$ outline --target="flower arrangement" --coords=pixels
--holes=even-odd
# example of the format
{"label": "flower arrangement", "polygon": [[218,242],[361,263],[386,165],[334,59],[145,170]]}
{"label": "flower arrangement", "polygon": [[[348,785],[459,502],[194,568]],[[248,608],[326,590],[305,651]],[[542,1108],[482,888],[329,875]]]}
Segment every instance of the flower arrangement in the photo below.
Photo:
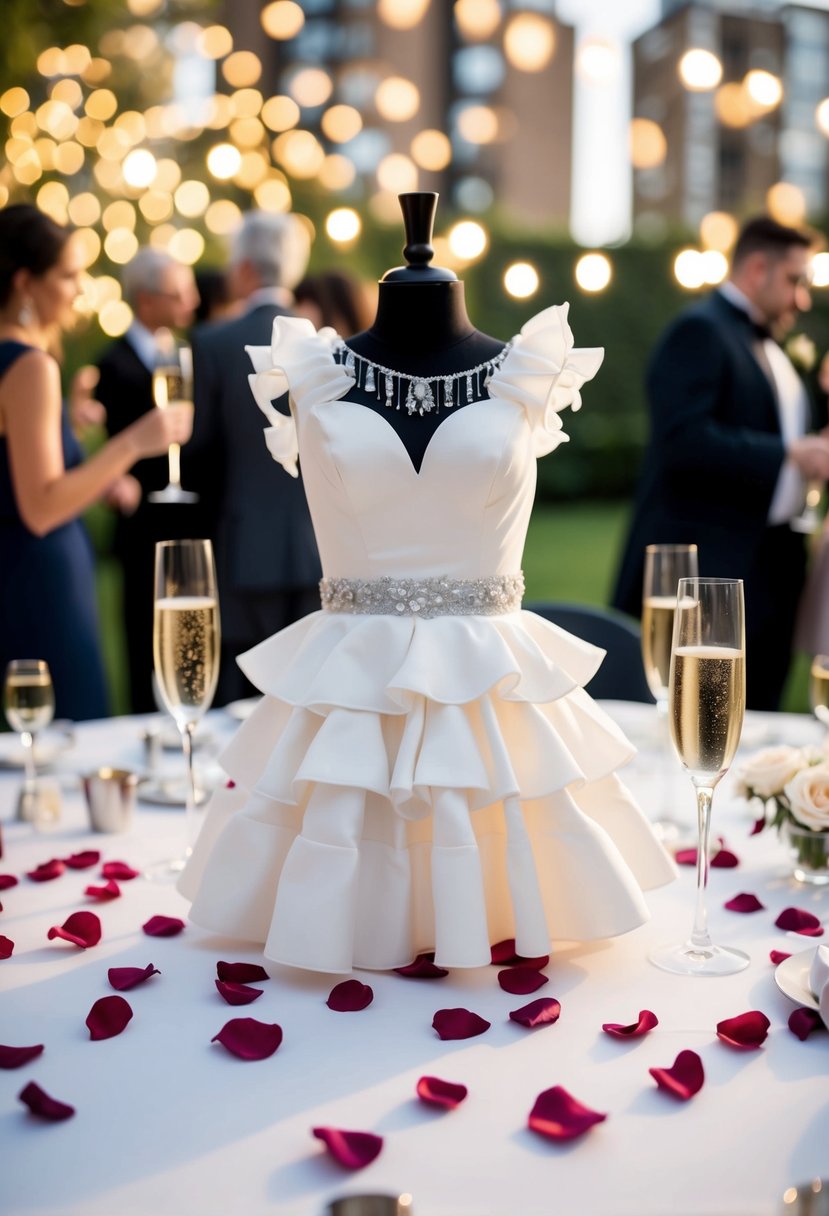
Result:
{"label": "flower arrangement", "polygon": [[790,335],[784,345],[784,349],[790,360],[801,373],[808,373],[813,369],[817,361],[818,355],[817,348],[813,340],[806,334],[801,332]]}
{"label": "flower arrangement", "polygon": [[749,801],[758,800],[762,805],[763,813],[756,826],[755,832],[771,825],[787,836],[800,866],[805,871],[816,873],[829,871],[829,756],[813,748],[797,748],[790,746],[777,746],[764,749],[746,760],[738,772],[738,790]]}

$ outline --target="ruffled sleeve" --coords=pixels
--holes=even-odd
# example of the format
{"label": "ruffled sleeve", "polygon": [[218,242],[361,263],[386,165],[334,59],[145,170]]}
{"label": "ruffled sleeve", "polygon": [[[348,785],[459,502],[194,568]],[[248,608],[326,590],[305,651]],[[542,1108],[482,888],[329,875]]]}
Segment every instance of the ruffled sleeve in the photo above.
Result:
{"label": "ruffled sleeve", "polygon": [[563,431],[559,413],[569,405],[574,411],[581,407],[580,387],[594,376],[604,357],[604,348],[574,348],[572,332],[567,321],[569,304],[551,307],[531,318],[514,339],[507,355],[492,375],[489,385],[490,396],[509,400],[524,408],[532,431],[536,457],[547,454],[568,438]]}
{"label": "ruffled sleeve", "polygon": [[292,405],[312,405],[320,401],[338,399],[347,393],[354,381],[333,358],[333,350],[339,339],[335,331],[329,327],[316,331],[312,323],[304,318],[280,316],[274,319],[271,345],[267,347],[245,346],[255,371],[248,378],[256,403],[269,422],[264,434],[266,444],[273,458],[293,477],[298,477],[298,438],[294,415],[284,415],[272,405],[273,400],[289,392]]}

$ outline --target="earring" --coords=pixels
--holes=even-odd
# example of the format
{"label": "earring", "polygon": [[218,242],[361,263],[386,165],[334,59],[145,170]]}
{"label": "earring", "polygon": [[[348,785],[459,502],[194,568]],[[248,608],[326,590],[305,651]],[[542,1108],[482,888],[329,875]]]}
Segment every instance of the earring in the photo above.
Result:
{"label": "earring", "polygon": [[35,309],[31,298],[26,298],[21,305],[17,317],[18,323],[22,328],[27,328],[33,325],[37,319]]}

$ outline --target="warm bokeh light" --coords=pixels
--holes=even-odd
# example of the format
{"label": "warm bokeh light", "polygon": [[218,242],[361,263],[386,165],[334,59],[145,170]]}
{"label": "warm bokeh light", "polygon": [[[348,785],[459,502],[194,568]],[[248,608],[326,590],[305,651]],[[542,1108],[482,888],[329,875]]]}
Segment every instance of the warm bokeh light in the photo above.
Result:
{"label": "warm bokeh light", "polygon": [[159,37],[154,29],[146,25],[136,24],[124,31],[123,54],[127,57],[139,62],[146,61],[159,47]]}
{"label": "warm bokeh light", "polygon": [[608,286],[612,275],[612,268],[609,258],[601,253],[593,252],[582,255],[578,260],[575,267],[575,278],[578,285],[582,290],[592,293],[600,292]]}
{"label": "warm bokeh light", "polygon": [[278,95],[270,98],[264,102],[261,112],[261,119],[270,130],[277,132],[286,131],[296,126],[300,118],[300,110],[293,98],[283,95]]}
{"label": "warm bokeh light", "polygon": [[202,215],[206,210],[210,202],[210,193],[206,184],[198,180],[186,180],[181,183],[174,193],[175,208],[184,216],[190,218]]}
{"label": "warm bokeh light", "polygon": [[136,215],[133,205],[125,200],[118,200],[106,207],[102,216],[102,224],[107,233],[122,228],[134,231],[136,223]]}
{"label": "warm bokeh light", "polygon": [[485,41],[493,35],[500,24],[502,15],[499,0],[456,0],[454,8],[454,18],[461,36],[468,41]]}
{"label": "warm bokeh light", "polygon": [[382,81],[376,90],[375,103],[379,114],[388,121],[400,122],[410,120],[417,112],[420,105],[420,94],[417,86],[407,79],[399,76],[391,76]]}
{"label": "warm bokeh light", "polygon": [[157,171],[154,183],[155,189],[170,192],[174,191],[182,179],[181,169],[178,163],[170,157],[160,159],[157,163]]}
{"label": "warm bokeh light", "polygon": [[341,143],[350,140],[359,133],[363,125],[362,117],[357,109],[349,105],[337,104],[326,110],[322,116],[320,125],[323,132],[332,142]]}
{"label": "warm bokeh light", "polygon": [[139,209],[148,223],[157,224],[170,219],[174,211],[173,196],[167,190],[153,189],[143,193],[138,201]]}
{"label": "warm bokeh light", "polygon": [[98,323],[103,332],[110,337],[118,337],[125,333],[132,321],[132,310],[123,300],[105,302],[98,312]]}
{"label": "warm bokeh light", "polygon": [[146,17],[153,16],[159,13],[164,6],[164,0],[126,0],[128,9],[132,16],[141,18]]}
{"label": "warm bokeh light", "polygon": [[177,230],[172,223],[164,223],[154,228],[149,235],[149,244],[154,248],[166,251],[172,238],[175,236]]}
{"label": "warm bokeh light", "polygon": [[347,189],[354,182],[356,175],[356,168],[353,162],[346,156],[339,154],[328,154],[318,174],[319,183],[326,189],[330,191],[338,191]]}
{"label": "warm bokeh light", "polygon": [[291,79],[288,87],[291,95],[300,106],[306,108],[315,108],[324,104],[331,95],[333,88],[333,82],[328,72],[320,68],[309,68],[300,69]]}
{"label": "warm bokeh light", "polygon": [[487,144],[492,142],[497,138],[499,131],[498,117],[491,107],[483,105],[469,105],[460,110],[457,119],[457,128],[460,135],[468,142],[475,144]]}
{"label": "warm bokeh light", "polygon": [[683,84],[692,91],[709,91],[718,85],[722,77],[722,65],[719,59],[710,51],[698,48],[687,50],[681,57],[678,67],[679,74]]}
{"label": "warm bokeh light", "polygon": [[802,190],[793,183],[782,181],[774,184],[768,191],[766,197],[767,207],[770,215],[779,222],[786,225],[795,226],[802,224],[806,220],[807,210],[806,200]]}
{"label": "warm bokeh light", "polygon": [[115,94],[109,89],[99,89],[94,91],[87,97],[84,108],[87,115],[92,118],[100,120],[104,122],[111,118],[118,108],[118,103]]}
{"label": "warm bokeh light", "polygon": [[275,40],[288,40],[295,37],[303,27],[305,20],[304,13],[300,5],[292,0],[275,0],[265,6],[260,15],[261,25],[267,35]]}
{"label": "warm bokeh light", "polygon": [[289,187],[283,179],[274,177],[266,179],[255,188],[253,196],[258,207],[265,211],[283,213],[291,209],[292,199]]}
{"label": "warm bokeh light", "polygon": [[603,39],[592,38],[585,41],[579,48],[576,64],[577,74],[584,79],[595,84],[603,84],[613,79],[619,73],[620,59],[618,48]]}
{"label": "warm bokeh light", "polygon": [[325,158],[325,150],[313,134],[306,130],[291,130],[283,133],[275,138],[272,145],[273,157],[294,177],[306,180],[315,176],[321,168]]}
{"label": "warm bokeh light", "polygon": [[54,152],[54,168],[63,175],[69,176],[78,173],[83,167],[85,159],[85,153],[81,145],[73,141],[65,141],[57,146]]}
{"label": "warm bokeh light", "polygon": [[345,244],[354,241],[361,231],[361,221],[357,212],[350,208],[339,208],[329,213],[325,221],[325,230],[330,239],[337,243]]}
{"label": "warm bokeh light", "polygon": [[64,103],[76,111],[83,101],[83,91],[77,81],[71,78],[63,78],[56,83],[50,91],[50,98]]}
{"label": "warm bokeh light", "polygon": [[[377,8],[378,14],[382,21],[390,27],[399,30],[413,29],[425,15],[431,0],[378,0]],[[445,4],[445,0],[440,1]]]}
{"label": "warm bokeh light", "polygon": [[510,296],[517,299],[527,299],[537,292],[540,282],[538,273],[534,266],[527,262],[517,262],[510,265],[505,271],[503,279],[505,289]]}
{"label": "warm bokeh light", "polygon": [[57,47],[45,48],[37,57],[37,71],[43,76],[49,78],[60,75],[66,71],[66,65],[63,51]]}
{"label": "warm bokeh light", "polygon": [[36,199],[38,207],[59,223],[66,224],[68,216],[69,191],[63,183],[52,181],[43,185],[37,193]]}
{"label": "warm bokeh light", "polygon": [[230,54],[233,48],[233,39],[231,33],[226,27],[217,24],[204,28],[198,43],[198,50],[206,58],[218,60]]}
{"label": "warm bokeh light", "polygon": [[705,282],[705,271],[701,253],[697,250],[688,248],[679,252],[675,258],[673,267],[675,279],[683,287],[690,290],[699,289]]}
{"label": "warm bokeh light", "polygon": [[262,109],[264,101],[262,93],[258,89],[252,88],[243,88],[235,91],[230,99],[230,104],[228,112],[228,122],[231,117],[241,118],[258,116]]}
{"label": "warm bokeh light", "polygon": [[260,79],[262,71],[261,61],[255,53],[243,50],[231,53],[222,63],[221,72],[228,84],[235,88],[240,88],[252,86]]}
{"label": "warm bokeh light", "polygon": [[175,232],[167,245],[167,249],[171,256],[181,263],[188,265],[193,265],[202,257],[205,245],[204,239],[200,232],[192,228],[184,228]]}
{"label": "warm bokeh light", "polygon": [[147,134],[146,121],[143,114],[137,111],[131,110],[122,112],[115,121],[114,125],[117,129],[122,130],[126,133],[132,143],[137,144],[146,138]]}
{"label": "warm bokeh light", "polygon": [[242,155],[240,167],[233,180],[238,185],[250,191],[267,177],[271,166],[268,156],[260,150],[252,150],[246,152]]}
{"label": "warm bokeh light", "polygon": [[266,135],[265,128],[258,118],[252,117],[245,117],[234,120],[230,125],[229,134],[233,142],[241,148],[249,148],[258,146],[264,139]]}
{"label": "warm bokeh light", "polygon": [[829,253],[825,252],[819,252],[812,257],[811,264],[811,286],[818,288],[824,288],[829,286]]}
{"label": "warm bokeh light", "polygon": [[409,157],[398,153],[393,153],[384,157],[380,162],[376,171],[378,183],[383,191],[395,194],[410,192],[418,189],[418,172],[417,167]]}
{"label": "warm bokeh light", "polygon": [[120,163],[102,159],[93,165],[93,173],[99,186],[105,191],[114,193],[120,190],[124,185]]}
{"label": "warm bokeh light", "polygon": [[241,221],[241,212],[238,206],[230,200],[218,200],[210,204],[205,215],[205,225],[211,233],[221,236],[228,235],[238,227]]}
{"label": "warm bokeh light", "polygon": [[662,128],[655,122],[646,118],[635,118],[631,121],[629,133],[630,152],[632,165],[637,169],[652,169],[663,163],[667,153],[667,142]]}
{"label": "warm bokeh light", "polygon": [[86,227],[76,229],[73,239],[82,251],[83,267],[87,269],[94,264],[100,253],[102,245],[101,238],[93,228]]}
{"label": "warm bokeh light", "polygon": [[541,15],[527,12],[517,14],[509,20],[504,32],[504,51],[509,62],[520,71],[537,72],[546,68],[555,53],[556,40],[555,31],[552,23]]}
{"label": "warm bokeh light", "polygon": [[219,180],[227,180],[233,177],[240,167],[241,161],[241,155],[238,149],[231,144],[221,143],[212,147],[207,155],[207,168],[212,175]]}
{"label": "warm bokeh light", "polygon": [[65,47],[63,52],[64,60],[64,73],[68,75],[79,75],[87,69],[93,58],[88,47],[78,42]]}
{"label": "warm bokeh light", "polygon": [[105,128],[97,141],[96,148],[99,155],[102,159],[108,161],[121,162],[129,151],[130,143],[127,134],[115,128]]}
{"label": "warm bokeh light", "polygon": [[9,117],[13,117],[23,113],[28,109],[30,102],[29,94],[24,88],[16,86],[6,90],[0,97],[0,110]]}
{"label": "warm bokeh light", "polygon": [[829,96],[819,103],[816,109],[815,115],[817,126],[825,135],[829,136]]}
{"label": "warm bokeh light", "polygon": [[82,192],[69,200],[68,207],[69,220],[78,227],[88,227],[97,223],[101,216],[101,205],[96,195],[90,192]]}
{"label": "warm bokeh light", "polygon": [[715,285],[721,283],[727,276],[729,267],[727,258],[721,251],[713,249],[707,249],[700,254],[702,272],[704,282],[709,285]]}
{"label": "warm bokeh light", "polygon": [[110,76],[112,71],[112,64],[107,60],[100,57],[94,57],[81,74],[81,77],[87,85],[96,85],[100,84]]}
{"label": "warm bokeh light", "polygon": [[479,222],[468,220],[457,222],[450,230],[448,236],[449,247],[454,256],[465,261],[471,261],[481,256],[488,246],[488,232]]}
{"label": "warm bokeh light", "polygon": [[720,86],[715,95],[715,109],[717,116],[723,125],[736,129],[740,129],[749,125],[755,119],[757,112],[756,107],[743,84],[735,82],[729,82]]}
{"label": "warm bokeh light", "polygon": [[704,216],[700,223],[700,234],[703,245],[707,248],[716,250],[725,253],[730,249],[736,239],[738,231],[738,224],[734,217],[725,212],[713,211]]}
{"label": "warm bokeh light", "polygon": [[451,141],[442,131],[435,129],[424,129],[415,136],[411,143],[411,155],[416,164],[427,171],[440,172],[450,163],[452,156]]}
{"label": "warm bokeh light", "polygon": [[783,95],[782,83],[778,77],[765,70],[754,69],[748,72],[744,81],[746,90],[752,100],[760,107],[764,109],[772,109],[781,102]]}
{"label": "warm bokeh light", "polygon": [[127,264],[135,255],[139,246],[138,240],[133,232],[126,228],[117,228],[108,233],[104,241],[104,250],[108,258],[116,264]]}
{"label": "warm bokeh light", "polygon": [[157,172],[157,164],[155,156],[147,149],[134,149],[125,157],[122,168],[124,178],[127,184],[135,188],[145,188],[151,185],[155,179]]}

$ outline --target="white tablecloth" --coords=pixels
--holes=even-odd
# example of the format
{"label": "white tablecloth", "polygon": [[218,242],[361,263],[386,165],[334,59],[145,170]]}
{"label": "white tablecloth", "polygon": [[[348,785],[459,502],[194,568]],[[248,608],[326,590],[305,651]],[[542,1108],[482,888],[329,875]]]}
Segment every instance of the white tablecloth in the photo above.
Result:
{"label": "white tablecloth", "polygon": [[[738,976],[712,980],[687,979],[660,972],[645,960],[651,944],[686,936],[692,915],[694,871],[684,867],[675,885],[649,895],[652,922],[622,939],[556,948],[540,993],[561,1001],[560,1022],[531,1032],[509,1021],[508,1012],[532,1000],[501,991],[496,968],[454,973],[441,981],[415,981],[384,973],[359,976],[375,990],[373,1004],[360,1013],[334,1013],[324,1004],[334,979],[275,967],[256,1004],[233,1010],[214,988],[217,959],[259,961],[257,947],[213,937],[191,925],[175,938],[148,938],[140,927],[153,914],[187,917],[187,904],[168,883],[124,882],[122,898],[97,906],[82,893],[100,870],[68,871],[52,883],[28,881],[1,893],[0,931],[17,943],[12,957],[0,963],[0,1044],[45,1044],[44,1055],[19,1070],[0,1072],[0,1210],[8,1216],[226,1216],[237,1213],[321,1216],[332,1197],[348,1193],[409,1192],[416,1216],[773,1216],[786,1187],[829,1172],[829,1034],[820,1031],[801,1043],[786,1026],[794,1005],[776,988],[769,950],[814,950],[814,940],[775,929],[777,913],[793,904],[828,918],[829,892],[806,889],[788,878],[785,851],[771,831],[749,838],[752,812],[733,798],[728,777],[715,799],[715,828],[740,857],[740,868],[712,870],[709,901],[712,935],[751,952],[751,967]],[[21,876],[40,862],[91,847],[141,868],[168,855],[179,843],[182,814],[176,809],[140,807],[132,832],[119,837],[89,833],[82,799],[67,773],[107,763],[140,766],[139,719],[118,719],[79,727],[74,748],[62,757],[63,818],[48,836],[11,820],[20,773],[0,774],[0,807],[6,844],[0,872]],[[535,1095],[557,1084],[609,1118],[579,1141],[560,1147],[526,1130]],[[126,995],[135,1015],[122,1036],[91,1042],[84,1021],[95,999],[110,994],[108,967],[152,963],[162,973]],[[642,749],[627,778],[654,815],[663,786],[653,709],[616,703],[608,708]],[[275,1056],[260,1062],[241,1062],[210,1039],[236,1015],[280,1024],[285,1038]],[[310,1131],[317,1124],[382,1134],[383,1152],[367,1169],[351,1175],[331,1161]],[[683,1104],[658,1091],[647,1069],[670,1064],[685,1047],[701,1054],[706,1074],[704,1088]],[[761,1050],[738,1052],[715,1038],[718,1021],[751,1009],[762,1009],[773,1025]],[[816,741],[817,727],[807,718],[749,716],[744,739],[749,749],[782,735],[792,742]],[[476,1039],[442,1043],[430,1025],[436,1009],[465,1006],[491,1021],[491,1030]],[[47,938],[47,930],[86,906],[101,916],[104,939],[87,952]],[[48,1125],[30,1117],[16,1096],[30,1079],[78,1109],[74,1119]],[[424,1073],[467,1085],[469,1097],[446,1114],[417,1102],[414,1085]],[[645,1007],[655,1011],[660,1025],[644,1038],[622,1044],[601,1033],[602,1022],[632,1023]],[[767,910],[746,916],[724,910],[723,903],[738,892],[755,892]],[[694,811],[691,787],[676,766],[675,797],[690,820]],[[233,729],[225,714],[209,718],[214,735]]]}

